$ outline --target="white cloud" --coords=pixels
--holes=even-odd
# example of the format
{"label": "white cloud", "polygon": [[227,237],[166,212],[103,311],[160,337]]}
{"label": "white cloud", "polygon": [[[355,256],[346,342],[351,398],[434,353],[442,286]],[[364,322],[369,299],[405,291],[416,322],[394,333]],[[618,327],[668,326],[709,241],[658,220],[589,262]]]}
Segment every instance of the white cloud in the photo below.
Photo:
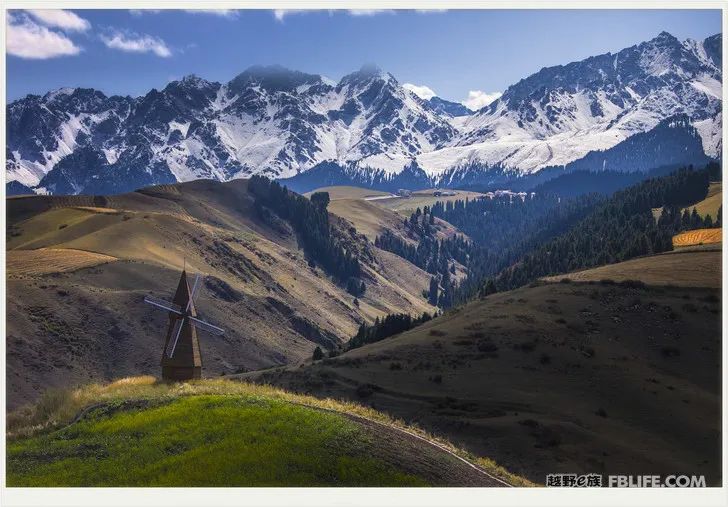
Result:
{"label": "white cloud", "polygon": [[294,14],[298,14],[307,12],[307,10],[295,9],[276,9],[272,12],[274,16],[277,21],[282,22],[286,16]]}
{"label": "white cloud", "polygon": [[238,18],[239,10],[227,9],[189,9],[184,11],[193,14],[206,14],[229,18]]}
{"label": "white cloud", "polygon": [[22,58],[31,59],[45,59],[62,56],[77,55],[82,49],[75,45],[73,41],[61,33],[55,32],[37,24],[27,17],[19,19],[8,14],[8,23],[6,37],[6,50],[8,54]]}
{"label": "white cloud", "polygon": [[354,16],[371,16],[383,13],[393,13],[394,11],[387,9],[351,9],[347,12]]}
{"label": "white cloud", "polygon": [[141,16],[145,14],[156,14],[161,12],[161,10],[157,9],[131,9],[130,8],[129,13],[134,16]]}
{"label": "white cloud", "polygon": [[71,11],[55,9],[35,9],[26,11],[38,21],[47,26],[60,28],[69,31],[86,31],[92,26],[86,19],[82,18]]}
{"label": "white cloud", "polygon": [[[191,14],[200,14],[213,15],[233,19],[238,17],[240,11],[233,9],[183,9],[184,12]],[[174,9],[169,9],[165,10],[159,9],[130,9],[129,13],[134,16],[141,16],[145,14],[158,14],[164,12],[174,12]]]}
{"label": "white cloud", "polygon": [[404,83],[402,86],[424,100],[428,100],[437,95],[432,89],[424,85],[421,86],[410,83]]}
{"label": "white cloud", "polygon": [[493,92],[489,93],[478,90],[473,91],[469,91],[467,99],[461,102],[465,106],[474,111],[476,111],[490,104],[502,96],[502,92]]}
{"label": "white cloud", "polygon": [[143,53],[150,52],[164,58],[171,56],[172,52],[163,40],[160,38],[149,35],[130,32],[113,31],[109,34],[100,36],[105,45],[110,48],[128,52]]}
{"label": "white cloud", "polygon": [[354,16],[371,16],[384,13],[392,14],[396,11],[389,9],[350,9],[346,10],[336,9],[330,9],[326,11],[315,9],[277,9],[272,12],[277,21],[282,22],[285,17],[296,14],[301,14],[311,12],[327,12],[331,15],[341,12]]}

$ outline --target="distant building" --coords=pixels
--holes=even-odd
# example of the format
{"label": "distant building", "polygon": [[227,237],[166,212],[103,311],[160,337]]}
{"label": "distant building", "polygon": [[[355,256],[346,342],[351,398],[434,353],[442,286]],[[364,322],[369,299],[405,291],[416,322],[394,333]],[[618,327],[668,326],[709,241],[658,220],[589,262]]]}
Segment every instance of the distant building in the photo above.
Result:
{"label": "distant building", "polygon": [[396,191],[396,195],[407,198],[411,197],[412,192],[410,190],[406,189],[399,189]]}
{"label": "distant building", "polygon": [[440,190],[436,190],[433,192],[433,196],[437,197],[444,196],[453,196],[457,195],[457,192],[453,191]]}

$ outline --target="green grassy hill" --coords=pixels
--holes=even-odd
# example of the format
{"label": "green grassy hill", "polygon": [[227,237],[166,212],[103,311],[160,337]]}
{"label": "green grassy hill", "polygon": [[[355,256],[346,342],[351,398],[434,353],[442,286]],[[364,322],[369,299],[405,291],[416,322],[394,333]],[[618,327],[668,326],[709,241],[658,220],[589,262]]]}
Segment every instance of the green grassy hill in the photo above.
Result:
{"label": "green grassy hill", "polygon": [[465,461],[467,454],[416,429],[408,428],[376,411],[352,404],[293,395],[273,388],[223,380],[206,380],[183,384],[160,384],[150,377],[136,377],[105,385],[90,386],[70,392],[55,391],[43,397],[39,403],[10,414],[7,454],[7,482],[9,486],[447,486],[506,486],[495,474],[510,481],[526,484],[483,459],[479,468]]}

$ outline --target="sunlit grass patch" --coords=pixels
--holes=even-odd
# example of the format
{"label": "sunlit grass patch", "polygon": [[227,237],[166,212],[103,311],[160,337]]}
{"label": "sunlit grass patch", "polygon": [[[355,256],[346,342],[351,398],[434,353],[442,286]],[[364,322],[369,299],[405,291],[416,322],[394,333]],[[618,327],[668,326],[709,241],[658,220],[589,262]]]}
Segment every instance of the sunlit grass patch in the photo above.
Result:
{"label": "sunlit grass patch", "polygon": [[[332,433],[330,439],[314,440],[333,451],[341,443],[347,451],[336,455],[336,475],[329,468],[326,476],[335,484],[360,485],[409,485],[424,484],[421,478],[395,470],[387,470],[379,460],[369,461],[355,452],[354,442],[364,445],[371,436],[359,430],[358,438],[348,438],[356,424],[351,418],[358,417],[409,432],[434,442],[514,485],[529,486],[533,484],[518,476],[511,474],[488,459],[477,457],[415,426],[405,424],[373,409],[351,402],[301,395],[270,386],[222,379],[209,379],[179,383],[161,382],[149,375],[121,379],[108,384],[92,384],[73,390],[52,390],[43,395],[39,402],[8,414],[7,427],[9,465],[9,476],[15,484],[81,484],[92,476],[83,476],[84,464],[76,475],[55,462],[70,466],[82,462],[108,459],[117,442],[134,443],[137,437],[147,439],[144,445],[153,447],[157,445],[142,428],[159,423],[165,417],[198,403],[190,414],[234,411],[232,407],[258,407],[259,411],[269,414],[268,407],[294,415],[303,423],[301,410],[313,418],[314,428],[319,426],[318,418],[326,416],[329,426],[336,420],[340,431]],[[184,456],[199,456],[198,463],[208,462],[207,452],[216,448],[218,440],[208,435],[201,448],[193,450],[201,441],[188,441],[169,436],[169,444],[164,448],[177,449]],[[253,435],[264,436],[259,430],[224,416],[225,431],[231,435],[253,428]],[[320,474],[299,472],[296,479],[302,486],[307,479],[310,485],[319,484]],[[63,440],[68,440],[80,431],[86,432],[73,451],[64,448]],[[186,423],[167,420],[175,435],[187,430]],[[287,477],[298,469],[294,460],[285,464]],[[111,481],[116,465],[110,465],[110,471],[98,480]],[[140,470],[135,478],[150,481],[147,485],[162,484],[154,482]],[[156,475],[154,481],[175,481],[170,475]],[[240,479],[258,484],[255,474],[251,473]],[[157,466],[162,467],[181,458],[165,458]],[[373,479],[364,483],[356,477],[359,472]],[[238,445],[221,437],[226,447]],[[304,454],[314,456],[305,447],[298,450]],[[87,484],[112,484],[95,480]],[[287,480],[278,485],[295,485]],[[276,435],[278,439],[288,439],[287,435]],[[151,456],[142,449],[138,455]],[[179,484],[202,484],[194,481]],[[269,426],[271,430],[277,428],[276,423]]]}
{"label": "sunlit grass patch", "polygon": [[427,485],[423,479],[400,471],[369,454],[370,438],[359,425],[342,415],[314,410],[277,399],[254,396],[199,395],[168,400],[149,400],[151,405],[125,409],[109,414],[107,410],[92,411],[81,421],[60,431],[10,443],[8,447],[8,485],[15,486],[316,486],[336,485],[361,486],[410,486]]}

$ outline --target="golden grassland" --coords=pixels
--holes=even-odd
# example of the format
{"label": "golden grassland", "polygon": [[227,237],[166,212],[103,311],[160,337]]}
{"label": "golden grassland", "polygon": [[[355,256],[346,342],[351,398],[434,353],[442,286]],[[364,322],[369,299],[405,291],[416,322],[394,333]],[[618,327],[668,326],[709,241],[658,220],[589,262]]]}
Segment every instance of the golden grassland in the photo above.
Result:
{"label": "golden grassland", "polygon": [[674,236],[672,240],[673,246],[677,248],[698,245],[721,243],[722,241],[722,228],[712,228],[710,229],[697,229],[683,232]]}
{"label": "golden grassland", "polygon": [[433,206],[437,201],[444,202],[469,199],[471,200],[482,196],[483,194],[476,192],[459,190],[455,191],[455,195],[449,196],[434,196],[435,189],[416,191],[412,193],[411,197],[401,197],[379,201],[375,201],[379,205],[392,210],[404,216],[408,216],[418,208],[424,208],[424,206]]}
{"label": "golden grassland", "polygon": [[708,193],[705,199],[691,206],[684,208],[691,212],[694,207],[698,214],[702,217],[709,215],[715,221],[717,217],[718,211],[722,204],[722,182],[711,182],[709,186]]}
{"label": "golden grassland", "polygon": [[[690,214],[694,208],[700,216],[704,218],[708,215],[710,215],[714,222],[718,216],[718,211],[722,204],[722,182],[710,182],[707,195],[705,199],[688,207],[682,208],[681,212],[687,210]],[[662,212],[662,208],[654,208],[652,211],[654,219],[658,220]]]}
{"label": "golden grassland", "polygon": [[52,273],[63,273],[116,261],[117,257],[83,250],[60,248],[42,248],[34,250],[10,250],[6,256],[6,268],[8,276],[21,275],[27,275],[34,276]]}
{"label": "golden grassland", "polygon": [[370,197],[377,197],[390,195],[390,193],[361,187],[349,186],[342,185],[340,186],[332,186],[319,188],[304,194],[306,197],[310,197],[313,193],[320,192],[325,192],[329,193],[329,198],[333,201],[344,199],[364,199]]}
{"label": "golden grassland", "polygon": [[710,250],[678,251],[657,255],[641,257],[614,264],[601,266],[585,270],[543,278],[547,282],[557,282],[565,279],[576,282],[597,282],[603,280],[612,280],[616,282],[623,282],[631,280],[639,280],[649,285],[684,287],[698,287],[721,288],[721,251],[718,245],[713,245]]}

